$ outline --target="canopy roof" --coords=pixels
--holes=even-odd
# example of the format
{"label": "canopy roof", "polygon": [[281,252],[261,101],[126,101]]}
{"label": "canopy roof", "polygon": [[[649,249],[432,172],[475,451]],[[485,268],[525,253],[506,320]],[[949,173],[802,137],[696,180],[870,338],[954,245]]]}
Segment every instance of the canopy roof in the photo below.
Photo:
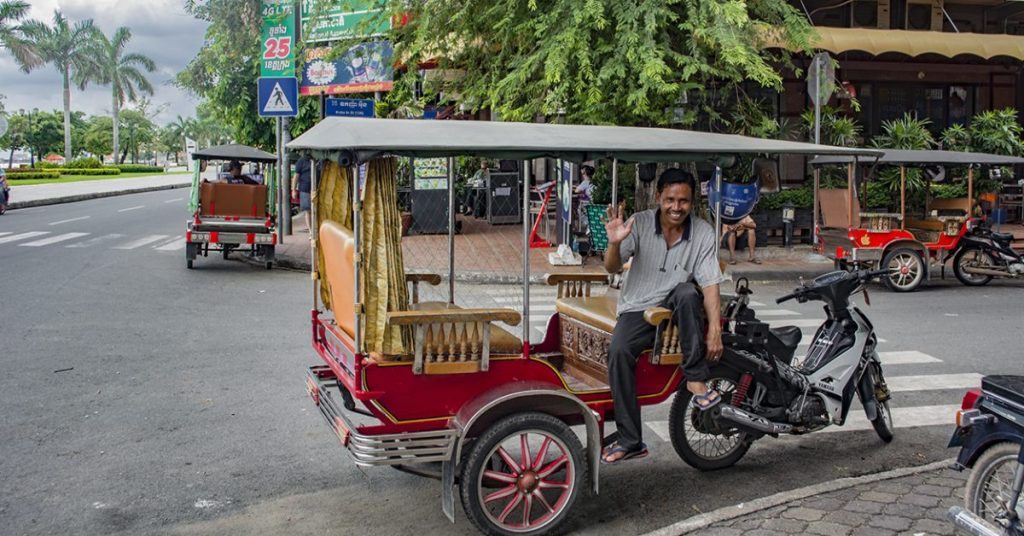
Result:
{"label": "canopy roof", "polygon": [[[916,167],[935,165],[962,165],[1003,166],[1024,164],[1024,158],[983,153],[955,151],[929,150],[908,150],[880,149],[885,152],[878,160],[878,165],[886,165]],[[816,157],[809,162],[815,166],[850,164],[854,158],[847,156],[830,155]]]}
{"label": "canopy roof", "polygon": [[716,157],[743,154],[789,154],[858,156],[873,159],[881,153],[872,149],[856,149],[672,129],[632,127],[568,125],[479,121],[449,121],[328,117],[287,145],[289,150],[315,153],[317,157],[361,163],[386,154],[415,157],[475,156],[484,158],[521,160],[546,157],[580,162],[593,159],[617,158],[624,161],[641,162],[707,160]]}
{"label": "canopy roof", "polygon": [[228,144],[208,148],[193,152],[192,157],[196,160],[234,160],[250,162],[276,162],[277,158],[275,155],[249,146],[238,144]]}
{"label": "canopy roof", "polygon": [[[1024,36],[997,34],[956,33],[932,31],[856,28],[819,27],[814,28],[818,35],[811,39],[812,48],[829,51],[836,54],[852,51],[862,51],[875,55],[894,52],[914,57],[926,54],[936,54],[951,58],[961,55],[971,55],[986,59],[1002,56],[1024,60]],[[767,47],[789,48],[788,44],[773,35],[767,35]]]}

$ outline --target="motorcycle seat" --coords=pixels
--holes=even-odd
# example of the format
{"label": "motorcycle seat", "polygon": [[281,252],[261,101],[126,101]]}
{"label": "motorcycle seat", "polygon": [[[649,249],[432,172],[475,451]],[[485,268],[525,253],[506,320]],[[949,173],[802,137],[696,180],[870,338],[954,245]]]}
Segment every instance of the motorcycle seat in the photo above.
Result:
{"label": "motorcycle seat", "polygon": [[1018,375],[990,375],[982,378],[982,390],[987,393],[991,393],[1018,404],[1024,405],[1024,376]]}
{"label": "motorcycle seat", "polygon": [[1009,242],[1013,240],[1014,236],[1010,233],[992,232],[992,236],[994,240],[1001,242]]}
{"label": "motorcycle seat", "polygon": [[792,362],[793,355],[800,342],[802,337],[802,333],[799,327],[793,326],[784,326],[769,329],[768,347],[770,352],[782,361],[788,364]]}

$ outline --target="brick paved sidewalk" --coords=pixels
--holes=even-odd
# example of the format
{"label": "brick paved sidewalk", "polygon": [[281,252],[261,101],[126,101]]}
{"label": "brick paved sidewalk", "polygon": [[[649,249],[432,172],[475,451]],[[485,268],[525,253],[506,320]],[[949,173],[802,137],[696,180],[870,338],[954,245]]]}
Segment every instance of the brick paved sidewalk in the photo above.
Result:
{"label": "brick paved sidewalk", "polygon": [[688,533],[710,536],[762,536],[808,534],[831,536],[854,535],[876,536],[899,535],[953,535],[955,530],[947,517],[948,508],[955,505],[962,505],[966,473],[959,473],[947,468],[938,468],[923,473],[866,483],[793,501],[724,521]]}

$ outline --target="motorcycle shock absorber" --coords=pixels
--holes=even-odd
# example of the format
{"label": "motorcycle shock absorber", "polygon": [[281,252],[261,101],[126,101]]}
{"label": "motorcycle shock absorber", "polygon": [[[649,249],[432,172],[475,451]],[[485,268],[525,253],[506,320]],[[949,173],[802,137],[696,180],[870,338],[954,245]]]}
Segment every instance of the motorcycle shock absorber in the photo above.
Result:
{"label": "motorcycle shock absorber", "polygon": [[745,399],[753,378],[752,374],[748,373],[744,373],[740,378],[739,382],[732,396],[730,404],[735,407],[739,407]]}

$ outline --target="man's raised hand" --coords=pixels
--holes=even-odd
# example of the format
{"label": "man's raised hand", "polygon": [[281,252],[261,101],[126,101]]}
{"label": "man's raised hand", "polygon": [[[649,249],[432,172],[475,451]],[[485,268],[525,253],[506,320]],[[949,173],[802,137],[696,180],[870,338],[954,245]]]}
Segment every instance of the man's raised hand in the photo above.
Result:
{"label": "man's raised hand", "polygon": [[606,235],[610,243],[615,244],[619,244],[631,233],[632,227],[634,222],[632,218],[624,222],[624,205],[620,204],[618,207],[608,206],[607,218],[605,224]]}

